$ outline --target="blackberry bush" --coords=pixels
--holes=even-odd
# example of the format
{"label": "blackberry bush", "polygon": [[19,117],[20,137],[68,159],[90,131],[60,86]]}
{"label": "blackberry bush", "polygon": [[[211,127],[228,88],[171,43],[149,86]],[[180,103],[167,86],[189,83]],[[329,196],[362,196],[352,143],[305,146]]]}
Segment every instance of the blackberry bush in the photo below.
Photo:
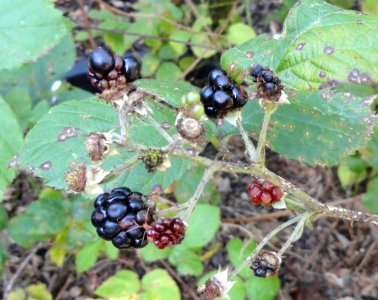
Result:
{"label": "blackberry bush", "polygon": [[[317,220],[326,217],[365,225],[370,229],[378,225],[378,215],[367,212],[359,212],[320,201],[270,170],[265,160],[267,148],[279,155],[313,166],[321,165],[333,167],[369,143],[364,169],[374,169],[367,177],[375,177],[374,153],[376,114],[374,110],[377,83],[378,23],[375,17],[338,8],[322,0],[301,0],[293,7],[283,25],[283,31],[271,36],[250,34],[251,40],[245,38],[252,28],[231,15],[220,22],[210,22],[213,6],[164,1],[158,4],[147,1],[132,2],[126,11],[113,7],[111,25],[105,14],[83,15],[83,22],[93,50],[88,59],[88,78],[100,92],[95,96],[76,90],[62,79],[67,67],[74,62],[74,50],[67,23],[50,1],[35,0],[31,6],[18,0],[6,0],[0,8],[8,23],[3,33],[5,49],[0,65],[3,77],[0,81],[0,110],[3,120],[0,132],[1,160],[0,194],[16,175],[15,168],[44,179],[43,185],[54,189],[43,189],[38,200],[10,201],[0,208],[5,247],[0,246],[0,263],[4,260],[4,249],[13,249],[12,241],[28,249],[38,242],[31,254],[48,252],[49,259],[62,269],[71,253],[75,253],[75,265],[78,273],[88,271],[102,254],[116,262],[114,269],[119,271],[92,293],[103,298],[146,298],[153,294],[156,298],[176,300],[180,297],[176,283],[164,270],[144,268],[146,262],[155,262],[175,274],[163,260],[167,259],[179,275],[199,277],[205,274],[198,298],[212,300],[216,297],[256,298],[261,292],[260,287],[266,285],[272,300],[279,290],[279,267],[291,253],[286,250],[302,236],[303,231],[318,226]],[[218,200],[225,187],[219,185],[219,174],[255,178],[247,188],[241,180],[230,186],[240,191],[247,190],[253,205],[245,206],[245,211],[226,209],[233,218],[224,218],[224,199]],[[283,208],[281,223],[258,241],[250,241],[256,237],[248,232],[245,220],[260,218],[259,214]],[[183,80],[196,77],[198,65],[207,69],[206,61],[218,51],[222,52],[219,65],[209,73],[207,86],[195,86]],[[203,274],[221,252],[229,255],[217,273]],[[245,156],[234,155],[231,145],[234,136],[241,137]],[[8,273],[15,273],[3,292],[6,299],[19,273],[5,264]],[[120,57],[115,52],[124,53],[126,44],[142,58],[143,67],[134,56]],[[231,238],[224,232],[230,227],[244,233],[246,239]],[[136,271],[120,270],[135,258]],[[368,188],[372,204],[376,187],[374,182]],[[236,204],[244,199],[243,193],[233,192]],[[135,256],[129,250],[120,254],[118,249],[140,248]],[[140,22],[139,17],[152,15],[148,25]],[[18,202],[30,203],[24,210],[13,206]],[[44,18],[28,18],[39,11],[43,12]],[[235,2],[231,12],[246,8]],[[35,45],[29,44],[35,34],[40,40]],[[104,41],[110,44],[96,49],[96,43]],[[8,222],[6,211],[17,215]],[[82,1],[78,1],[81,13],[86,11]],[[88,206],[95,197],[94,210]],[[268,250],[274,244],[277,254]],[[127,285],[127,292],[117,287]],[[166,293],[167,285],[174,296]],[[357,170],[362,166],[350,163]],[[192,24],[193,16],[200,21]],[[70,196],[57,190],[71,192]],[[29,254],[24,265],[30,263]],[[245,18],[250,21],[249,10]],[[20,43],[12,42],[16,36]]]}

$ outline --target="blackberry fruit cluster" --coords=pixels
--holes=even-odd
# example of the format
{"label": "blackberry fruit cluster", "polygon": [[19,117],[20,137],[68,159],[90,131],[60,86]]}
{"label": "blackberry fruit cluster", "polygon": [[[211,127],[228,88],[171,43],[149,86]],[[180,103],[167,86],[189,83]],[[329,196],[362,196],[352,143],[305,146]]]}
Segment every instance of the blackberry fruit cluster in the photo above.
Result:
{"label": "blackberry fruit cluster", "polygon": [[273,73],[269,68],[264,68],[260,65],[258,64],[254,64],[249,74],[253,77],[253,81],[259,83],[258,89],[260,93],[261,93],[265,96],[267,96],[275,94],[279,92],[284,88],[281,84],[281,80],[275,75]]}
{"label": "blackberry fruit cluster", "polygon": [[284,194],[281,188],[277,186],[275,186],[271,183],[269,181],[265,181],[262,183],[257,182],[259,181],[254,181],[248,185],[248,192],[252,203],[259,205],[260,204],[266,206],[268,206],[273,203],[280,201]]}
{"label": "blackberry fruit cluster", "polygon": [[279,270],[281,262],[281,258],[275,253],[270,251],[264,251],[251,263],[250,267],[253,271],[255,276],[264,278],[267,277],[276,276]]}
{"label": "blackberry fruit cluster", "polygon": [[150,241],[154,243],[157,248],[162,249],[179,244],[184,238],[185,233],[186,229],[186,226],[180,218],[176,218],[172,219],[168,218],[162,218],[161,220],[153,223],[151,228],[147,230],[147,235]]}
{"label": "blackberry fruit cluster", "polygon": [[101,194],[97,197],[94,204],[95,209],[91,218],[92,223],[97,229],[97,234],[105,240],[111,240],[114,246],[121,249],[133,247],[136,248],[141,248],[147,245],[147,241],[146,228],[155,220],[153,215],[154,207],[141,193],[133,192],[126,187],[114,188],[110,193]]}
{"label": "blackberry fruit cluster", "polygon": [[124,58],[115,54],[106,48],[99,47],[92,52],[89,59],[88,76],[91,81],[91,84],[96,87],[101,91],[115,87],[119,85],[132,82],[139,78],[140,70],[140,64],[137,59],[131,56]]}
{"label": "blackberry fruit cluster", "polygon": [[206,115],[211,118],[218,118],[223,117],[227,113],[236,109],[243,107],[247,102],[248,96],[246,92],[243,88],[236,85],[233,82],[226,74],[223,70],[215,69],[209,73],[208,79],[210,85],[203,88],[200,93],[201,101],[204,106],[204,110]]}

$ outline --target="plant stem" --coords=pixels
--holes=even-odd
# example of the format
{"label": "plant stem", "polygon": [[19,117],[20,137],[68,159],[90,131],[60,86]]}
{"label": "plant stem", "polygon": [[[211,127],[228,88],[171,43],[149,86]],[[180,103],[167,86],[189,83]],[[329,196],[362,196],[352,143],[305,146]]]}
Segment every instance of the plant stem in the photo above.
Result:
{"label": "plant stem", "polygon": [[185,222],[189,218],[193,211],[205,187],[214,174],[215,169],[211,167],[208,167],[205,171],[203,176],[195,192],[190,200],[187,201],[188,205],[187,210],[182,214],[182,218]]}
{"label": "plant stem", "polygon": [[166,215],[177,212],[179,212],[187,208],[188,207],[188,203],[183,203],[183,204],[175,206],[159,211],[159,215],[163,216]]}
{"label": "plant stem", "polygon": [[256,247],[248,257],[248,258],[243,261],[230,275],[230,278],[234,277],[242,271],[246,265],[250,263],[258,254],[269,241],[269,240],[281,231],[286,228],[293,224],[294,224],[302,219],[306,214],[301,214],[286,222],[280,225],[273,230],[266,236],[263,239]]}
{"label": "plant stem", "polygon": [[263,123],[262,126],[259,137],[257,149],[257,160],[260,164],[261,168],[265,166],[265,148],[267,132],[268,127],[272,113],[271,109],[266,109],[264,115]]}
{"label": "plant stem", "polygon": [[240,113],[237,118],[236,123],[243,140],[247,151],[248,157],[251,162],[256,162],[257,160],[257,155],[255,147],[250,139],[248,134],[244,129],[242,123],[242,119]]}
{"label": "plant stem", "polygon": [[251,11],[250,0],[245,0],[245,9],[246,13],[247,23],[251,28],[253,24],[252,23]]}
{"label": "plant stem", "polygon": [[174,143],[174,139],[162,128],[152,116],[148,113],[146,117],[147,117],[151,124],[160,134],[169,144],[173,144]]}
{"label": "plant stem", "polygon": [[281,257],[290,246],[290,245],[298,239],[298,235],[303,231],[304,223],[310,218],[313,213],[305,213],[302,218],[297,224],[295,228],[285,243],[282,247],[277,254],[277,255]]}
{"label": "plant stem", "polygon": [[86,9],[85,8],[84,1],[82,0],[77,0],[77,1],[79,5],[83,21],[85,28],[87,32],[89,41],[92,48],[94,49],[97,47],[96,42],[93,36],[91,29],[90,21],[89,21]]}

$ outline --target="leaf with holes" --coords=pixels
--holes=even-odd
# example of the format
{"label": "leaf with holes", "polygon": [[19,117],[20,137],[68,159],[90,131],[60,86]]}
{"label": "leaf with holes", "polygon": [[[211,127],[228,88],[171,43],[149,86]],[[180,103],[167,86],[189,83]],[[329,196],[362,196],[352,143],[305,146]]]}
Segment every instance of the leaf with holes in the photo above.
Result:
{"label": "leaf with holes", "polygon": [[[322,165],[335,165],[344,157],[365,145],[370,137],[376,118],[370,110],[370,105],[375,97],[362,98],[354,96],[349,93],[338,93],[331,90],[325,90],[321,92],[293,92],[289,94],[290,105],[280,105],[272,117],[267,138],[269,148],[289,158],[306,162],[312,165],[318,164]],[[264,114],[256,101],[250,101],[242,111],[243,123],[249,134],[257,139]],[[231,129],[230,133],[236,133],[236,129],[227,125],[223,129]]]}
{"label": "leaf with holes", "polygon": [[298,90],[314,90],[340,82],[361,83],[372,83],[378,81],[378,19],[374,17],[360,14],[353,11],[344,10],[338,7],[329,4],[322,0],[303,0],[297,2],[290,12],[285,22],[283,33],[279,39],[272,39],[267,36],[260,36],[225,52],[222,57],[222,67],[239,81],[248,74],[249,69],[255,62],[274,69],[288,87]]}
{"label": "leaf with holes", "polygon": [[[61,12],[53,7],[53,3],[43,0],[26,1],[20,0],[3,0],[0,7],[0,15],[2,16],[0,22],[0,34],[2,42],[0,45],[0,50],[2,57],[0,64],[0,69],[10,69],[18,67],[27,62],[34,60],[54,46],[67,34],[69,29],[68,22],[62,15]],[[38,36],[38,42],[35,41]]]}
{"label": "leaf with holes", "polygon": [[27,135],[24,146],[20,154],[20,164],[25,168],[32,170],[36,176],[44,177],[46,185],[62,189],[66,187],[64,175],[69,169],[81,163],[87,164],[90,162],[86,151],[85,144],[87,135],[91,132],[106,132],[119,126],[118,118],[111,106],[92,98],[81,101],[70,101],[54,107],[39,121]]}
{"label": "leaf with holes", "polygon": [[20,148],[22,143],[23,135],[15,115],[7,103],[0,97],[0,114],[2,117],[2,123],[0,127],[0,171],[1,169],[0,178],[0,201],[2,200],[3,196],[4,189],[11,183],[14,178],[16,173],[14,168],[7,168],[13,165],[12,158]]}

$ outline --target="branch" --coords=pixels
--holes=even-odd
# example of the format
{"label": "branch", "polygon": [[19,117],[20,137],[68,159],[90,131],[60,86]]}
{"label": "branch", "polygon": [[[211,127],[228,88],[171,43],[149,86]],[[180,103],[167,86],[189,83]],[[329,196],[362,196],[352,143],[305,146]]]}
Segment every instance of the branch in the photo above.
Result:
{"label": "branch", "polygon": [[197,189],[191,199],[187,202],[188,206],[187,210],[183,213],[182,218],[185,222],[187,220],[193,211],[205,187],[214,174],[215,169],[211,167],[208,167],[205,171],[203,176],[197,188]]}
{"label": "branch", "polygon": [[256,160],[260,163],[261,167],[265,167],[265,148],[267,132],[268,126],[269,126],[270,118],[274,110],[271,110],[270,107],[266,107],[265,111],[264,112],[264,117],[262,126],[259,137],[257,149],[257,158]]}
{"label": "branch", "polygon": [[252,162],[256,162],[257,160],[257,155],[255,147],[250,139],[248,134],[244,129],[242,123],[241,115],[240,113],[237,117],[236,123],[243,140],[245,145],[248,156],[248,159]]}

